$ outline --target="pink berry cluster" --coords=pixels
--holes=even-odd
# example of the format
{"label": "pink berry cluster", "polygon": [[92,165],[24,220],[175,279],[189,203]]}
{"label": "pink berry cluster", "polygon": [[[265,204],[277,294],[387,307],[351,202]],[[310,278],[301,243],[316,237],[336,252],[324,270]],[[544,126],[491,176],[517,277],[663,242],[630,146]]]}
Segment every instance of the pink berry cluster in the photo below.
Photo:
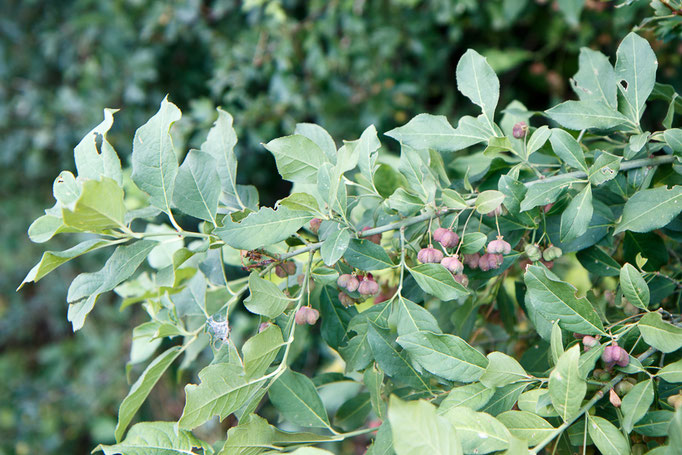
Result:
{"label": "pink berry cluster", "polygon": [[340,291],[338,296],[341,303],[345,306],[349,306],[355,303],[356,300],[350,294],[357,292],[361,296],[370,296],[378,294],[380,289],[379,285],[375,280],[372,274],[368,273],[364,275],[358,275],[354,274],[341,274],[337,280],[337,284],[341,289],[345,289],[346,292]]}
{"label": "pink berry cluster", "polygon": [[602,359],[605,365],[608,370],[612,369],[616,365],[622,367],[626,367],[629,363],[629,359],[630,357],[627,351],[614,342],[610,345],[605,348],[602,354]]}
{"label": "pink berry cluster", "polygon": [[499,236],[494,240],[490,241],[486,248],[486,253],[482,255],[477,253],[465,255],[463,259],[465,265],[472,269],[479,269],[485,272],[491,270],[499,268],[503,262],[503,256],[511,252],[511,245],[504,240],[503,236]]}
{"label": "pink berry cluster", "polygon": [[297,310],[294,318],[297,325],[305,325],[303,324],[313,325],[316,323],[319,317],[319,311],[311,307],[307,306],[303,306]]}
{"label": "pink berry cluster", "polygon": [[[431,243],[427,248],[423,248],[418,252],[417,257],[418,261],[425,264],[430,263],[439,263],[442,265],[454,275],[455,280],[464,286],[468,286],[468,278],[463,273],[464,266],[457,254],[450,256],[446,256],[441,250],[434,248]],[[460,239],[457,233],[449,229],[440,227],[433,232],[433,239],[439,243],[444,250],[450,249],[456,247],[459,243]]]}

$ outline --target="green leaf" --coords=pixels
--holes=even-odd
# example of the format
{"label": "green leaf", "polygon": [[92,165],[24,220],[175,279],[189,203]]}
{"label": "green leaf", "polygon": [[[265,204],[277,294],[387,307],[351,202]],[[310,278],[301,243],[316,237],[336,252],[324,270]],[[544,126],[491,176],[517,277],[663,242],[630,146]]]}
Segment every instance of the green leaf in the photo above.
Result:
{"label": "green leaf", "polygon": [[618,276],[620,273],[620,264],[601,248],[596,246],[595,246],[579,251],[576,255],[582,266],[588,270],[589,272],[599,276]]}
{"label": "green leaf", "polygon": [[541,417],[533,413],[525,411],[519,411],[511,410],[498,415],[497,419],[506,426],[510,433],[515,437],[525,441],[530,445],[537,445],[550,435],[555,430],[553,426]]}
{"label": "green leaf", "polygon": [[660,437],[667,436],[669,424],[674,412],[666,410],[658,410],[656,411],[649,411],[633,426],[633,430],[641,435],[653,437]]}
{"label": "green leaf", "polygon": [[462,235],[460,245],[462,254],[472,254],[480,251],[485,245],[487,241],[487,236],[480,232],[470,232]]}
{"label": "green leaf", "polygon": [[166,98],[162,101],[159,111],[144,125],[137,130],[133,141],[132,164],[132,179],[140,189],[150,195],[149,203],[167,213],[171,213],[171,204],[178,167],[177,157],[173,146],[170,129],[173,124],[181,118],[181,110]]}
{"label": "green leaf", "polygon": [[623,397],[621,407],[623,415],[622,427],[626,433],[630,433],[633,429],[634,425],[647,414],[654,399],[654,390],[652,380],[648,379],[637,384]]}
{"label": "green leaf", "polygon": [[491,128],[494,122],[494,114],[499,98],[499,80],[491,66],[487,63],[486,59],[474,50],[470,49],[460,58],[456,68],[456,75],[457,87],[460,92],[481,108]]}
{"label": "green leaf", "polygon": [[388,417],[393,435],[393,446],[397,455],[462,455],[463,451],[457,434],[447,419],[436,414],[435,406],[423,400],[413,401],[403,401],[392,395],[389,402]]}
{"label": "green leaf", "polygon": [[406,352],[399,352],[395,345],[395,339],[388,330],[380,328],[370,323],[367,332],[367,341],[371,349],[374,358],[381,369],[389,376],[394,379],[420,389],[426,390],[430,390],[428,377],[415,369],[412,364],[408,361]]}
{"label": "green leaf", "polygon": [[511,435],[505,426],[493,416],[483,412],[477,412],[465,407],[457,407],[449,410],[444,416],[452,425],[455,429],[461,443],[464,453],[484,454],[508,448]]}
{"label": "green leaf", "polygon": [[436,334],[442,333],[437,321],[431,312],[419,305],[401,296],[399,296],[394,306],[397,307],[398,314],[397,321],[397,331],[400,336],[406,335],[414,332],[425,331],[432,332]]}
{"label": "green leaf", "polygon": [[582,148],[576,139],[569,133],[561,129],[555,128],[551,130],[551,136],[549,139],[553,150],[558,157],[567,164],[577,169],[587,172],[587,166]]}
{"label": "green leaf", "polygon": [[549,380],[549,391],[552,404],[564,422],[568,422],[577,416],[583,399],[586,393],[587,387],[585,380],[581,377],[579,369],[580,346],[576,344],[565,352],[559,359],[556,366],[551,372]]}
{"label": "green leaf", "polygon": [[660,228],[666,225],[682,211],[682,185],[677,185],[669,189],[664,186],[652,189],[640,190],[626,202],[621,220],[616,226],[614,235],[627,230],[635,232],[645,233]]}
{"label": "green leaf", "polygon": [[[120,186],[122,186],[122,173],[120,160],[113,147],[107,139],[107,132],[111,129],[114,120],[113,115],[119,110],[115,109],[104,109],[104,120],[87,134],[74,149],[74,155],[76,168],[80,179],[98,180],[104,176],[113,180]],[[98,148],[98,140],[101,140],[101,144]]]}
{"label": "green leaf", "polygon": [[115,431],[116,442],[120,442],[130,421],[142,405],[157,382],[167,369],[180,354],[182,352],[182,348],[178,346],[174,346],[158,356],[151,362],[132,386],[128,394],[122,402],[119,408],[118,416],[118,420]]}
{"label": "green leaf", "polygon": [[356,429],[362,425],[367,418],[372,408],[369,393],[361,393],[351,397],[340,406],[334,417],[334,425],[348,431]]}
{"label": "green leaf", "polygon": [[311,123],[297,123],[295,129],[294,134],[304,136],[311,140],[323,150],[328,158],[332,163],[336,163],[337,155],[337,150],[336,145],[333,139],[327,131],[319,125]]}
{"label": "green leaf", "polygon": [[493,190],[487,190],[480,193],[477,198],[474,205],[478,213],[482,214],[486,214],[491,212],[495,210],[500,207],[505,198],[505,195],[499,191]]}
{"label": "green leaf", "polygon": [[512,216],[529,228],[534,228],[537,224],[535,221],[532,213],[527,211],[521,212],[520,209],[521,203],[525,197],[527,190],[524,184],[518,181],[513,175],[508,174],[500,177],[498,184],[498,190],[505,194],[505,199],[503,203],[510,214]]}
{"label": "green leaf", "polygon": [[266,329],[260,332],[246,341],[242,349],[244,360],[244,368],[245,372],[248,377],[259,377],[265,374],[267,370],[275,359],[281,347],[285,345],[280,328],[274,325],[269,325]]}
{"label": "green leaf", "polygon": [[576,298],[576,289],[571,285],[560,280],[543,266],[531,265],[526,270],[524,280],[528,288],[528,295],[536,302],[538,311],[550,320],[559,320],[559,324],[563,329],[573,332],[592,335],[605,334],[601,320],[589,301],[584,297]]}
{"label": "green leaf", "polygon": [[379,419],[385,420],[386,412],[386,404],[382,397],[382,392],[384,376],[383,372],[377,368],[375,364],[373,364],[364,371],[363,376],[363,381],[370,395],[370,400],[372,409]]}
{"label": "green leaf", "polygon": [[284,206],[294,211],[305,211],[311,214],[321,214],[317,200],[311,194],[296,192],[279,201],[279,205]]}
{"label": "green leaf", "polygon": [[564,191],[577,181],[569,176],[563,175],[553,181],[535,183],[529,186],[525,196],[520,205],[521,212],[526,211],[538,206],[543,206],[547,204],[555,202]]}
{"label": "green leaf", "polygon": [[244,300],[244,305],[250,312],[268,317],[268,318],[273,319],[282,314],[289,304],[291,300],[283,294],[277,285],[260,277],[258,272],[254,271],[249,275],[249,286],[250,294],[248,298]]}
{"label": "green leaf", "polygon": [[562,214],[560,225],[560,238],[561,242],[569,242],[581,236],[586,233],[593,215],[592,194],[591,187],[588,183],[571,201]]}
{"label": "green leaf", "polygon": [[349,147],[353,146],[358,155],[358,166],[365,177],[371,182],[374,180],[374,176],[378,151],[381,146],[380,142],[377,136],[377,132],[375,126],[371,125],[365,129],[357,141],[350,142],[346,142],[346,146]]}
{"label": "green leaf", "polygon": [[444,301],[448,301],[460,298],[468,294],[468,291],[459,283],[455,281],[452,275],[449,271],[439,264],[422,264],[408,269],[419,286],[427,293],[435,296]]}
{"label": "green leaf", "polygon": [[452,189],[447,188],[442,190],[442,201],[448,208],[458,210],[463,210],[469,207],[466,202],[459,193]]}
{"label": "green leaf", "polygon": [[306,137],[301,135],[292,135],[275,139],[264,145],[266,149],[272,153],[275,159],[278,171],[284,179],[292,182],[309,183],[316,183],[318,170],[323,163],[329,162],[323,150],[317,144]]}
{"label": "green leaf", "polygon": [[559,359],[564,352],[563,340],[563,336],[562,331],[559,325],[558,320],[555,320],[552,328],[550,340],[550,348],[552,365],[556,365]]}
{"label": "green leaf", "polygon": [[675,129],[669,129],[663,132],[664,139],[668,146],[677,154],[682,153],[682,129],[677,128]]}
{"label": "green leaf", "polygon": [[64,225],[81,231],[98,233],[105,232],[109,229],[125,227],[124,220],[125,215],[124,194],[123,189],[112,179],[103,176],[102,180],[88,180],[83,183],[80,195],[73,205],[61,208]]}
{"label": "green leaf", "polygon": [[533,153],[541,148],[552,135],[552,131],[545,124],[539,128],[535,130],[528,140],[526,146],[526,159]]}
{"label": "green leaf", "polygon": [[177,173],[173,198],[174,205],[183,212],[196,218],[208,221],[217,226],[216,217],[221,189],[219,176],[216,169],[217,164],[214,158],[207,153],[195,150],[190,150]]}
{"label": "green leaf", "polygon": [[674,352],[682,348],[682,328],[664,321],[660,313],[657,312],[653,313],[648,313],[642,317],[638,323],[638,327],[643,338],[646,343],[662,352],[667,353]]}
{"label": "green leaf", "polygon": [[557,417],[558,414],[551,403],[551,398],[547,389],[533,389],[523,393],[518,400],[518,406],[520,410],[529,412],[533,414],[536,414],[542,417]]}
{"label": "green leaf", "polygon": [[628,263],[627,263],[620,269],[620,286],[624,295],[630,303],[642,309],[646,310],[650,301],[650,295],[648,286],[641,274],[635,267]]}
{"label": "green leaf", "polygon": [[190,431],[177,430],[174,422],[142,422],[132,426],[126,438],[121,443],[113,445],[99,445],[94,451],[102,450],[105,455],[184,455],[193,454],[195,448],[201,449],[207,454],[213,453],[212,447],[194,436]]}
{"label": "green leaf", "polygon": [[615,71],[608,58],[600,52],[586,47],[581,47],[579,57],[579,71],[573,76],[573,89],[581,100],[601,102],[609,106],[614,109],[617,109],[617,85]]}
{"label": "green leaf", "polygon": [[495,392],[494,388],[489,388],[479,382],[473,382],[473,383],[453,388],[441,403],[438,409],[439,414],[443,414],[449,410],[456,407],[466,407],[476,411],[480,409],[487,404]]}
{"label": "green leaf", "polygon": [[480,382],[487,387],[492,388],[499,387],[516,382],[530,379],[530,377],[516,359],[500,352],[491,352],[487,357],[488,363],[484,373],[480,378]]}
{"label": "green leaf", "polygon": [[334,280],[334,286],[324,286],[320,294],[321,334],[326,343],[334,349],[337,349],[348,340],[347,330],[350,320],[358,312],[351,308],[346,308],[339,302],[337,289],[335,285],[336,280]]}
{"label": "green leaf", "polygon": [[347,249],[344,254],[345,259],[351,267],[366,271],[381,270],[389,267],[393,267],[394,265],[387,253],[382,247],[368,240],[358,239],[351,239]]}
{"label": "green leaf", "polygon": [[485,406],[482,411],[492,415],[496,415],[509,410],[514,406],[528,384],[525,380],[524,382],[513,383],[497,388],[490,400]]}
{"label": "green leaf", "polygon": [[481,142],[487,141],[491,133],[475,118],[468,116],[462,117],[457,128],[453,128],[444,115],[419,114],[403,126],[391,130],[385,134],[412,148],[420,150],[425,149],[433,149],[443,152],[461,150]]}
{"label": "green leaf", "polygon": [[645,108],[645,104],[654,87],[658,63],[655,54],[646,40],[632,31],[623,39],[616,52],[617,57],[615,68],[619,91],[624,101],[620,109],[637,125]]}
{"label": "green leaf", "polygon": [[457,336],[446,334],[437,334],[429,332],[414,332],[398,337],[397,342],[410,353],[411,358],[428,371],[445,379],[462,382],[472,382],[479,379],[485,370],[488,362],[484,355]]}
{"label": "green leaf", "polygon": [[563,127],[573,130],[580,130],[593,128],[600,129],[606,129],[615,127],[624,123],[628,122],[628,118],[614,109],[602,103],[593,101],[566,101],[546,111],[546,115]]}
{"label": "green leaf", "polygon": [[238,165],[236,156],[234,152],[234,148],[238,141],[236,133],[233,127],[233,117],[227,112],[219,108],[217,108],[218,116],[209,132],[205,142],[201,144],[201,151],[206,153],[212,156],[217,164],[216,168],[219,178],[226,205],[233,210],[241,210],[246,207],[240,197],[240,193],[236,182],[237,168]]}
{"label": "green leaf", "polygon": [[672,383],[682,383],[682,359],[667,365],[657,372],[656,377]]}
{"label": "green leaf", "polygon": [[610,154],[602,151],[587,172],[589,181],[593,185],[597,186],[616,177],[620,168],[622,157]]}
{"label": "green leaf", "polygon": [[271,386],[268,393],[271,401],[275,407],[279,410],[283,417],[292,423],[303,427],[331,429],[329,419],[321,399],[312,381],[306,375],[287,369]]}
{"label": "green leaf", "polygon": [[239,222],[234,222],[228,215],[224,220],[224,226],[216,228],[214,232],[227,244],[237,249],[251,250],[282,241],[299,230],[305,224],[314,217],[308,212],[293,210],[286,207],[279,207],[276,211],[268,207],[263,207],[257,212],[252,213]]}
{"label": "green leaf", "polygon": [[266,420],[255,414],[251,414],[239,420],[239,424],[229,429],[227,433],[227,439],[218,455],[257,455],[274,446],[275,433],[276,429],[270,425]]}
{"label": "green leaf", "polygon": [[92,273],[82,273],[73,280],[68,290],[67,299],[69,306],[67,317],[72,324],[74,331],[79,330],[83,325],[86,317],[93,308],[100,294],[111,291],[121,283],[131,277],[139,266],[158,243],[150,240],[140,240],[131,244],[117,247],[113,254],[99,271]]}
{"label": "green leaf", "polygon": [[343,256],[347,249],[351,238],[349,230],[346,228],[334,232],[325,239],[320,250],[324,263],[329,266],[334,265]]}
{"label": "green leaf", "polygon": [[578,26],[581,13],[585,5],[585,0],[558,0],[557,3],[559,9],[563,14],[568,24],[575,28]]}
{"label": "green leaf", "polygon": [[630,448],[628,443],[619,429],[606,419],[596,416],[587,414],[588,424],[588,432],[595,445],[603,455],[630,455]]}
{"label": "green leaf", "polygon": [[31,282],[37,282],[45,276],[63,264],[79,256],[98,249],[115,244],[116,241],[101,239],[92,239],[84,241],[73,247],[63,251],[48,251],[43,254],[40,260],[28,273],[17,290],[21,289],[24,284]]}
{"label": "green leaf", "polygon": [[178,422],[179,429],[191,429],[196,428],[217,415],[221,421],[258,396],[265,382],[262,378],[250,378],[245,375],[241,366],[231,363],[218,363],[207,366],[198,373],[201,382],[199,385],[191,384],[185,386],[186,401],[183,413]]}

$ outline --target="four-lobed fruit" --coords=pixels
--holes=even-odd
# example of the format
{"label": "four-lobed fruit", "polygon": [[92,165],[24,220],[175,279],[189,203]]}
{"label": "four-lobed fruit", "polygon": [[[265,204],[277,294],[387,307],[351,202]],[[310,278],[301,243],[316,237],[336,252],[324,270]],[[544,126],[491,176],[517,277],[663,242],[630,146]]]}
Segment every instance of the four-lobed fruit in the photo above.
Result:
{"label": "four-lobed fruit", "polygon": [[337,285],[341,288],[347,289],[349,292],[353,292],[357,290],[360,283],[358,279],[355,275],[351,274],[341,274],[337,280]]}
{"label": "four-lobed fruit", "polygon": [[278,277],[282,278],[286,278],[288,276],[296,274],[296,266],[295,262],[291,261],[285,261],[275,266],[275,273]]}
{"label": "four-lobed fruit", "polygon": [[442,248],[454,248],[459,242],[459,238],[458,234],[451,230],[442,227],[435,230],[433,234],[433,239],[441,244]]}
{"label": "four-lobed fruit", "polygon": [[535,262],[542,260],[542,251],[539,246],[540,245],[534,244],[529,244],[524,247],[524,252],[530,261]]}
{"label": "four-lobed fruit", "polygon": [[511,253],[511,245],[503,239],[503,236],[497,236],[496,240],[491,241],[487,246],[486,252],[492,254],[501,254],[503,255]]}
{"label": "four-lobed fruit", "polygon": [[[361,237],[372,242],[378,245],[380,245],[382,236],[381,234],[375,234]],[[363,228],[362,227],[361,232],[364,232],[370,229],[370,228],[371,227],[367,226]]]}
{"label": "four-lobed fruit", "polygon": [[629,363],[629,353],[615,342],[605,348],[602,354],[602,359],[606,365],[607,369],[612,369],[615,364],[621,367],[626,367]]}
{"label": "four-lobed fruit", "polygon": [[359,294],[367,296],[371,295],[375,295],[379,293],[379,284],[369,275],[364,277],[359,284],[358,289],[357,288]]}
{"label": "four-lobed fruit", "polygon": [[549,247],[544,250],[542,254],[544,261],[550,262],[561,257],[562,255],[562,250],[556,246],[550,245]]}
{"label": "four-lobed fruit", "polygon": [[302,325],[306,324],[310,325],[314,325],[317,321],[319,317],[319,311],[311,307],[307,306],[302,306],[304,307],[299,308],[295,315],[295,323],[298,325]]}
{"label": "four-lobed fruit", "polygon": [[445,257],[439,262],[447,269],[454,274],[457,274],[463,271],[464,266],[459,259],[457,254],[453,256]]}
{"label": "four-lobed fruit", "polygon": [[479,258],[478,266],[483,272],[499,268],[503,262],[503,258],[502,254],[486,253]]}
{"label": "four-lobed fruit", "polygon": [[425,264],[430,263],[440,263],[444,257],[443,252],[437,249],[433,248],[430,244],[428,248],[422,248],[418,253],[417,257],[418,261]]}

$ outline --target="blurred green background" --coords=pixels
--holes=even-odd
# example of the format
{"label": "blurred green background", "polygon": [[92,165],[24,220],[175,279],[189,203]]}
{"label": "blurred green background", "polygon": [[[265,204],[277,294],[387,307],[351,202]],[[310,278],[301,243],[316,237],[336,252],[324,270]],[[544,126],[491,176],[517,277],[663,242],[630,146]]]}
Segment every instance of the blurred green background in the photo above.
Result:
{"label": "blurred green background", "polygon": [[[569,77],[576,73],[579,48],[586,45],[613,56],[619,40],[652,12],[645,0],[617,10],[612,2],[576,0],[549,1],[531,0],[213,0],[160,1],[134,0],[3,0],[0,4],[0,210],[0,271],[0,454],[87,453],[99,442],[111,442],[118,404],[128,391],[125,373],[133,324],[139,317],[132,308],[120,313],[113,298],[99,305],[83,330],[74,336],[66,319],[66,286],[79,271],[99,269],[101,262],[97,255],[69,263],[39,283],[14,292],[45,246],[30,244],[25,230],[52,202],[52,181],[62,169],[74,170],[72,150],[83,135],[101,121],[103,107],[121,108],[109,137],[125,164],[129,159],[133,134],[157,109],[165,94],[184,111],[183,120],[174,128],[180,152],[200,145],[219,105],[233,114],[238,135],[239,180],[260,187],[262,204],[270,204],[288,192],[288,185],[275,179],[274,159],[258,144],[292,132],[297,122],[316,122],[328,130],[337,141],[355,139],[372,122],[381,133],[404,123],[417,113],[428,112],[455,118],[469,113],[470,105],[456,93],[454,65],[468,47],[483,53],[500,76],[502,89],[501,107],[516,98],[532,109],[543,109],[571,96]],[[171,375],[155,389],[142,413],[147,420],[177,418],[183,406],[183,392]],[[643,31],[659,54],[659,80],[680,87],[681,50],[679,40],[661,41]],[[54,250],[69,246],[57,237],[47,246]]]}

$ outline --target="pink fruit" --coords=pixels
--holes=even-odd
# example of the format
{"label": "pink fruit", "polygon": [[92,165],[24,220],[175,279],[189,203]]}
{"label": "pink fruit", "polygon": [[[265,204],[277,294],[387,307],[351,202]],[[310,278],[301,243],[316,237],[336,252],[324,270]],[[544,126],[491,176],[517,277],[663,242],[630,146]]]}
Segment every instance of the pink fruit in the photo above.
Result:
{"label": "pink fruit", "polygon": [[359,281],[354,275],[348,274],[342,274],[337,280],[337,284],[339,287],[347,289],[349,292],[353,292],[358,289]]}
{"label": "pink fruit", "polygon": [[512,133],[513,137],[517,139],[521,139],[525,137],[527,133],[529,128],[526,122],[520,121],[522,122],[518,122],[513,126]]}
{"label": "pink fruit", "polygon": [[508,242],[504,241],[502,236],[498,236],[497,239],[490,242],[489,243],[486,249],[487,253],[498,254],[509,254],[511,251],[511,246]]}
{"label": "pink fruit", "polygon": [[354,299],[344,292],[340,291],[338,295],[339,300],[342,305],[346,307],[350,307],[351,306],[355,303]]}
{"label": "pink fruit", "polygon": [[443,253],[439,250],[434,248],[430,245],[428,248],[424,248],[419,251],[417,257],[418,261],[422,263],[440,263],[443,258]]}
{"label": "pink fruit", "polygon": [[364,278],[360,283],[358,288],[358,292],[362,295],[374,295],[379,293],[379,286],[377,282],[372,279]]}
{"label": "pink fruit", "polygon": [[468,277],[464,274],[460,273],[455,275],[454,276],[455,281],[462,285],[462,286],[467,287],[469,283]]}
{"label": "pink fruit", "polygon": [[479,261],[481,256],[477,253],[473,254],[463,256],[463,260],[465,264],[466,265],[470,268],[473,269],[477,269],[479,266]]}
{"label": "pink fruit", "polygon": [[479,268],[483,271],[487,271],[499,268],[503,261],[503,256],[500,254],[487,253],[480,257],[479,262]]}
{"label": "pink fruit", "polygon": [[455,255],[450,257],[446,257],[441,260],[441,264],[447,269],[454,274],[462,272],[464,267],[462,263],[459,259],[457,255]]}
{"label": "pink fruit", "polygon": [[448,229],[444,228],[439,228],[434,231],[433,236],[434,240],[439,242],[444,248],[452,248],[456,246],[459,242],[459,236],[454,232]]}
{"label": "pink fruit", "polygon": [[313,325],[316,323],[319,317],[319,311],[315,309],[310,307],[305,306],[300,308],[296,313],[295,318],[295,323],[299,325],[305,325],[303,324]]}
{"label": "pink fruit", "polygon": [[320,231],[319,230],[322,220],[318,218],[313,218],[310,222],[310,230],[315,234],[316,234]]}

